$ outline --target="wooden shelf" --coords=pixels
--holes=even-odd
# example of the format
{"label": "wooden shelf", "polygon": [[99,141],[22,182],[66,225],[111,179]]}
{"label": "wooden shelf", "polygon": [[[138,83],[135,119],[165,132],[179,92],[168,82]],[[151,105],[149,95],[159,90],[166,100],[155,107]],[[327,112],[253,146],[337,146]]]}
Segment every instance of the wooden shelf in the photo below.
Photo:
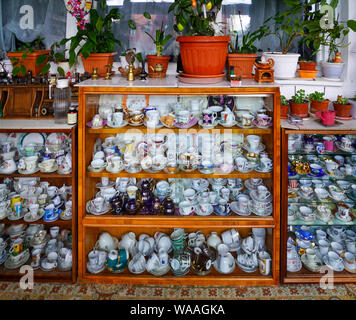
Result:
{"label": "wooden shelf", "polygon": [[137,275],[131,274],[127,267],[122,273],[114,274],[106,270],[98,274],[91,274],[87,271],[81,280],[84,282],[117,283],[143,284],[148,285],[152,284],[159,285],[172,285],[173,282],[176,285],[211,285],[212,282],[215,285],[239,285],[248,283],[251,285],[277,285],[276,281],[274,280],[272,276],[262,276],[258,271],[251,273],[247,273],[241,270],[236,266],[234,271],[227,275],[217,272],[213,266],[211,271],[208,275],[202,276],[196,274],[191,270],[187,275],[180,277],[174,276],[174,274],[170,271],[165,275],[161,277],[157,277],[147,272]]}
{"label": "wooden shelf", "polygon": [[109,226],[130,225],[135,226],[150,225],[153,227],[183,227],[208,226],[215,225],[221,227],[227,227],[239,226],[250,227],[257,226],[267,228],[274,228],[276,224],[273,216],[264,217],[254,216],[242,217],[235,214],[224,217],[211,215],[206,217],[198,216],[191,216],[187,217],[179,216],[169,216],[159,215],[155,216],[151,215],[150,216],[138,215],[132,216],[126,215],[118,216],[107,214],[101,216],[97,216],[89,214],[86,214],[82,221],[85,226],[100,226],[105,225]]}
{"label": "wooden shelf", "polygon": [[116,174],[111,173],[104,171],[99,173],[91,172],[87,172],[87,176],[90,178],[94,178],[109,177],[113,179],[120,177],[144,178],[165,179],[172,178],[181,179],[185,179],[206,178],[204,179],[213,178],[240,178],[244,179],[255,178],[260,178],[267,179],[272,178],[272,173],[263,173],[253,172],[244,174],[244,173],[235,172],[228,174],[215,174],[205,175],[198,171],[189,172],[185,172],[181,171],[176,174],[169,174],[158,172],[160,173],[149,173],[142,171],[138,173],[128,173],[124,171]]}
{"label": "wooden shelf", "polygon": [[272,129],[261,129],[257,128],[247,129],[243,129],[235,127],[231,128],[226,128],[222,126],[217,126],[212,129],[205,129],[197,125],[191,128],[187,129],[172,128],[149,129],[144,126],[127,126],[120,128],[114,129],[114,128],[92,129],[88,128],[86,129],[88,134],[111,134],[124,133],[130,131],[137,130],[142,132],[155,133],[155,132],[160,133],[171,133],[182,134],[196,132],[201,132],[214,133],[221,132],[237,134],[254,135],[269,135],[273,134]]}
{"label": "wooden shelf", "polygon": [[48,222],[44,221],[41,219],[37,221],[33,222],[27,222],[22,219],[17,220],[13,220],[3,219],[4,220],[0,220],[0,223],[11,224],[22,224],[26,225],[35,224],[42,224],[46,226],[53,226],[55,225],[61,227],[69,227],[69,229],[72,225],[72,220],[63,220],[59,219],[55,221],[51,222]]}
{"label": "wooden shelf", "polygon": [[63,175],[55,173],[44,173],[38,172],[36,173],[27,175],[18,173],[8,174],[0,174],[0,179],[9,178],[13,178],[17,177],[18,178],[22,178],[37,177],[43,179],[72,179],[72,174],[67,175]]}

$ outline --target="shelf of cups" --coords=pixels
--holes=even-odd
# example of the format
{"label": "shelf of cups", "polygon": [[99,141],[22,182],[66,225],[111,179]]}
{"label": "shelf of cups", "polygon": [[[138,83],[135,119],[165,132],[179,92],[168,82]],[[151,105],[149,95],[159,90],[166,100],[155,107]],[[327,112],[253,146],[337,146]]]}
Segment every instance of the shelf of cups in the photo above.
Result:
{"label": "shelf of cups", "polygon": [[311,226],[331,226],[335,225],[352,226],[356,225],[356,218],[354,221],[350,222],[344,222],[336,218],[331,222],[326,223],[318,219],[315,219],[317,220],[311,222],[307,222],[299,218],[294,221],[290,222],[291,221],[288,221],[288,225],[291,226],[300,226],[304,225]]}
{"label": "shelf of cups", "polygon": [[351,199],[349,198],[339,201],[332,199],[321,200],[317,199],[307,200],[308,199],[297,200],[293,200],[296,198],[289,198],[288,201],[289,204],[296,203],[294,204],[307,205],[305,206],[312,205],[322,205],[322,204],[326,205],[335,204],[333,205],[342,204],[347,204],[352,206],[356,203]]}
{"label": "shelf of cups", "polygon": [[245,217],[246,216],[239,216],[235,214],[228,216],[216,216],[212,215],[208,216],[188,216],[190,217],[178,216],[152,215],[118,215],[106,214],[99,216],[88,214],[86,214],[82,221],[83,225],[91,226],[102,225],[127,225],[146,226],[148,225],[164,227],[182,227],[207,226],[216,225],[214,226],[225,227],[241,226],[248,227],[259,226],[265,228],[275,228],[275,221],[273,216],[264,217],[253,215]]}
{"label": "shelf of cups", "polygon": [[118,133],[125,133],[129,131],[134,129],[146,133],[146,132],[151,133],[172,133],[181,134],[188,133],[194,131],[198,132],[203,131],[211,133],[218,133],[219,131],[224,132],[230,132],[234,134],[257,135],[269,135],[273,134],[273,129],[270,128],[266,129],[253,128],[251,129],[245,129],[233,127],[234,128],[228,128],[221,126],[217,126],[212,129],[205,129],[197,125],[188,129],[172,128],[149,129],[144,126],[127,126],[120,128],[115,128],[117,129],[107,127],[100,129],[94,129],[88,128],[86,129],[88,134],[111,134],[115,135]]}
{"label": "shelf of cups", "polygon": [[[34,270],[34,281],[45,281],[52,282],[50,281],[57,282],[59,281],[64,282],[72,282],[72,271],[60,271],[56,270],[48,272],[37,269],[38,270]],[[10,281],[13,280],[19,279],[24,276],[19,271],[20,268],[14,269],[5,269],[4,264],[0,266],[0,280]],[[27,263],[29,265],[31,261],[30,257]]]}
{"label": "shelf of cups", "polygon": [[299,155],[303,155],[308,156],[308,155],[327,156],[337,156],[335,155],[349,156],[356,155],[356,151],[354,152],[348,152],[338,149],[340,150],[330,152],[326,152],[323,154],[321,154],[315,151],[311,152],[302,151],[288,152],[288,156],[295,155],[293,156]]}
{"label": "shelf of cups", "polygon": [[314,181],[312,180],[331,181],[346,181],[352,183],[356,182],[356,176],[353,176],[337,177],[330,175],[326,175],[322,177],[315,177],[307,175],[299,175],[295,176],[290,176],[289,175],[288,180],[294,180],[298,181],[303,180],[307,180]]}
{"label": "shelf of cups", "polygon": [[174,275],[172,271],[170,271],[165,275],[158,277],[151,274],[146,271],[141,274],[133,274],[127,268],[122,272],[118,274],[111,273],[105,269],[105,270],[98,274],[91,274],[86,271],[83,280],[94,281],[100,277],[100,283],[128,283],[132,284],[139,283],[162,285],[171,285],[173,280],[175,285],[210,285],[214,282],[214,285],[227,285],[229,284],[234,285],[245,284],[248,282],[249,285],[271,285],[275,284],[272,275],[266,276],[261,275],[258,270],[252,273],[247,273],[241,270],[236,266],[233,272],[226,274],[218,273],[213,266],[211,272],[207,275],[202,276],[194,273],[192,270],[184,276],[179,277]]}
{"label": "shelf of cups", "polygon": [[[325,274],[323,271],[322,273],[314,272],[310,271],[303,267],[300,271],[296,272],[288,272],[287,270],[287,274],[284,279],[284,283],[288,283],[292,284],[295,283],[301,284],[302,283],[320,283],[320,282],[324,276],[325,278]],[[355,274],[353,273],[348,272],[345,270],[341,272],[339,272],[333,271],[333,282],[336,283],[347,283],[354,282],[355,280]]]}
{"label": "shelf of cups", "polygon": [[143,171],[136,173],[128,173],[124,171],[115,174],[104,171],[99,173],[95,172],[87,172],[87,176],[91,178],[98,178],[105,177],[116,178],[120,177],[135,178],[142,178],[165,179],[171,178],[180,179],[217,178],[240,178],[244,179],[255,178],[259,178],[268,179],[272,178],[272,173],[263,173],[255,172],[245,173],[233,172],[229,174],[213,174],[207,175],[202,173],[198,171],[186,172],[181,172],[176,174],[156,173],[148,173]]}
{"label": "shelf of cups", "polygon": [[70,179],[72,178],[72,174],[66,174],[68,175],[53,173],[46,173],[36,172],[38,173],[30,174],[26,175],[18,173],[6,174],[0,174],[0,179],[9,178],[19,177],[23,178],[32,177],[37,177],[45,179]]}
{"label": "shelf of cups", "polygon": [[41,224],[49,226],[56,226],[72,228],[72,220],[63,220],[59,219],[55,221],[51,222],[47,222],[43,220],[39,220],[32,222],[27,222],[22,219],[16,220],[2,219],[4,220],[0,220],[0,223],[11,224],[23,224],[27,225],[34,224]]}

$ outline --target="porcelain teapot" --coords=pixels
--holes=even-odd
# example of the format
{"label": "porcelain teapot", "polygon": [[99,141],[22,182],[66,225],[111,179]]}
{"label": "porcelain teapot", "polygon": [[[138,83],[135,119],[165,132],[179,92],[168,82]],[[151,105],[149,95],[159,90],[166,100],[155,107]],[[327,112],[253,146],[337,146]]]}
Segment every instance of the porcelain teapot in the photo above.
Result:
{"label": "porcelain teapot", "polygon": [[109,252],[113,250],[118,247],[118,244],[119,242],[117,238],[111,236],[108,232],[105,232],[100,235],[98,240],[95,245],[95,247],[101,250],[105,250],[105,251]]}

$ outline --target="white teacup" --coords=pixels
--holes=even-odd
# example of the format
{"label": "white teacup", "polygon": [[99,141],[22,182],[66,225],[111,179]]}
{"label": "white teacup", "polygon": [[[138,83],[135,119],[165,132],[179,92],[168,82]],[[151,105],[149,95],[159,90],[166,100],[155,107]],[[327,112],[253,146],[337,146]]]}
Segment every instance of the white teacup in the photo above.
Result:
{"label": "white teacup", "polygon": [[180,212],[181,215],[190,215],[195,212],[195,207],[191,204],[192,203],[188,201],[184,201],[179,204]]}
{"label": "white teacup", "polygon": [[195,202],[196,198],[196,191],[194,189],[190,188],[188,189],[186,189],[183,194],[186,201],[188,201],[192,203],[193,202]]}
{"label": "white teacup", "polygon": [[39,156],[33,156],[25,158],[26,171],[31,172],[35,171],[36,167],[37,167],[38,157]]}

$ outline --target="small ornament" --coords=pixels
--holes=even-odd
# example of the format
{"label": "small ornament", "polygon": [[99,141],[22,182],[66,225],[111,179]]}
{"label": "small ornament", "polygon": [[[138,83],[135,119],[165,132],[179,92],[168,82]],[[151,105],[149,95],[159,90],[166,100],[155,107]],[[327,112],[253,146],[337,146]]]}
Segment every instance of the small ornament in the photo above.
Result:
{"label": "small ornament", "polygon": [[342,63],[343,61],[342,56],[341,58],[341,53],[339,52],[338,51],[335,55],[334,59],[333,60],[334,63]]}
{"label": "small ornament", "polygon": [[98,75],[97,68],[93,68],[93,72],[91,76],[92,80],[97,80],[98,79]]}

